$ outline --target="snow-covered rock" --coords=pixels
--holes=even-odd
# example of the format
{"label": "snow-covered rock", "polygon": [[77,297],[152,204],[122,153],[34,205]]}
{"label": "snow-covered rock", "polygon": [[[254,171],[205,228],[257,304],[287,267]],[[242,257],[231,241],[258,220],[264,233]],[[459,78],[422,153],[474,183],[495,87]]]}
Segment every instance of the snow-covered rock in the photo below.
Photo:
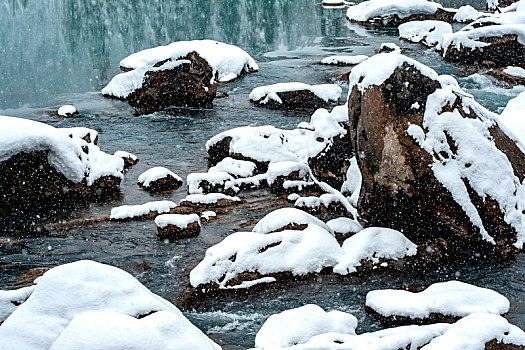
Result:
{"label": "snow-covered rock", "polygon": [[201,232],[201,224],[199,215],[195,214],[163,214],[156,217],[155,221],[158,231],[158,237],[161,239],[172,239],[174,240],[184,238],[195,237]]}
{"label": "snow-covered rock", "polygon": [[510,66],[509,67],[505,67],[489,70],[485,74],[489,75],[495,78],[499,81],[504,82],[504,87],[525,86],[525,69],[520,67]]}
{"label": "snow-covered rock", "polygon": [[350,66],[356,65],[362,62],[368,58],[368,56],[364,55],[333,55],[335,56],[331,56],[323,58],[320,62],[320,64],[325,65]]}
{"label": "snow-covered rock", "polygon": [[138,163],[139,160],[137,156],[129,152],[119,150],[114,153],[114,155],[123,159],[125,168],[130,168],[134,165]]}
{"label": "snow-covered rock", "polygon": [[337,213],[345,213],[347,210],[341,202],[341,198],[337,195],[332,193],[325,193],[319,196],[313,196],[301,197],[296,200],[294,204],[295,207],[312,213],[324,213],[328,212]]}
{"label": "snow-covered rock", "polygon": [[275,192],[280,192],[284,190],[283,186],[285,181],[304,181],[308,179],[309,172],[310,170],[309,166],[303,163],[291,161],[280,162],[270,163],[267,171],[265,175],[266,181],[271,190]]}
{"label": "snow-covered rock", "polygon": [[310,85],[304,83],[294,82],[289,83],[281,83],[265,86],[258,87],[252,90],[249,97],[250,101],[258,105],[265,106],[269,108],[285,108],[314,109],[326,106],[331,103],[336,102],[341,98],[342,90],[338,85],[332,84]]}
{"label": "snow-covered rock", "polygon": [[301,307],[284,311],[278,314],[274,314],[267,319],[258,332],[255,339],[256,348],[267,349],[287,348],[294,345],[307,343],[312,337],[324,333],[335,332],[343,334],[355,335],[355,331],[358,323],[356,317],[350,314],[339,311],[335,311],[325,312],[320,306],[309,304]]}
{"label": "snow-covered rock", "polygon": [[63,105],[58,109],[57,114],[62,117],[66,117],[67,118],[72,117],[79,114],[75,106],[71,105]]}
{"label": "snow-covered rock", "polygon": [[[349,99],[349,119],[354,128],[351,132],[356,154],[364,155],[357,159],[363,180],[358,209],[363,218],[372,226],[391,227],[403,232],[412,241],[419,244],[429,239],[443,238],[455,251],[448,256],[460,255],[469,256],[482,249],[487,257],[487,250],[500,254],[510,254],[523,245],[525,234],[525,217],[521,210],[525,207],[525,193],[522,182],[525,171],[523,167],[523,147],[514,136],[499,124],[497,116],[484,108],[459,88],[457,83],[451,76],[438,76],[435,71],[407,57],[397,54],[378,54],[357,66],[352,70]],[[439,234],[435,235],[436,227],[440,227]],[[430,205],[421,206],[423,202]]]}
{"label": "snow-covered rock", "polygon": [[347,11],[347,17],[349,21],[376,27],[396,27],[403,23],[415,20],[442,20],[447,22],[451,22],[455,12],[449,9],[445,9],[439,4],[435,2],[424,0],[367,0],[349,8]]}
{"label": "snow-covered rock", "polygon": [[239,192],[239,188],[236,188],[234,178],[229,173],[217,171],[216,172],[200,173],[191,173],[187,176],[188,192],[190,194],[226,193],[228,196]]}
{"label": "snow-covered rock", "polygon": [[[188,348],[211,349],[221,349],[189,322],[175,306],[150,291],[129,274],[117,268],[91,261],[79,261],[54,268],[35,280],[36,285],[29,298],[19,306],[12,313],[0,326],[0,348],[18,350],[77,349],[92,349],[96,348],[113,349],[128,348],[126,337],[122,337],[121,331],[126,331],[126,325],[132,325],[133,329],[140,331],[136,325],[149,326],[152,332],[146,336],[153,342],[165,349],[182,349],[177,347],[167,347],[167,342],[177,337],[175,344],[186,344]],[[179,330],[173,334],[167,334],[166,330]],[[143,328],[141,335],[148,332]],[[140,323],[141,316],[146,322]],[[103,345],[97,348],[95,344]]]}
{"label": "snow-covered rock", "polygon": [[34,290],[34,286],[30,286],[14,290],[5,290],[7,291],[0,290],[0,325],[15,311],[17,307],[27,300]]}
{"label": "snow-covered rock", "polygon": [[125,100],[133,106],[138,108],[138,114],[150,113],[171,106],[202,106],[211,103],[216,94],[216,83],[230,81],[243,74],[258,70],[257,64],[245,51],[235,46],[211,40],[196,40],[192,41],[182,41],[137,52],[123,59],[120,63],[121,68],[126,71],[114,77],[102,91],[102,95]]}
{"label": "snow-covered rock", "polygon": [[255,164],[249,161],[241,160],[234,159],[230,157],[226,157],[214,166],[209,169],[208,168],[208,172],[225,172],[231,175],[236,178],[244,178],[248,177],[253,176],[257,168]]}
{"label": "snow-covered rock", "polygon": [[441,44],[444,34],[453,32],[452,27],[449,23],[440,21],[410,21],[399,26],[399,33],[400,37],[409,41],[423,44],[430,47],[434,47]]}
{"label": "snow-covered rock", "polygon": [[511,130],[520,140],[525,145],[525,92],[521,92],[516,98],[510,99],[505,108],[499,117],[500,122],[509,130]]}
{"label": "snow-covered rock", "polygon": [[487,60],[495,62],[498,67],[511,66],[525,66],[525,24],[505,24],[503,25],[493,25],[467,30],[462,30],[451,34],[445,35],[442,46],[444,59],[452,62],[477,63]]}
{"label": "snow-covered rock", "polygon": [[510,303],[506,297],[492,290],[457,281],[450,281],[432,284],[424,290],[418,293],[402,290],[374,290],[367,294],[365,306],[384,322],[391,324],[408,324],[442,322],[448,322],[459,319],[474,313],[488,313],[500,315],[508,312]]}
{"label": "snow-covered rock", "polygon": [[336,237],[340,237],[344,239],[354,234],[363,230],[362,225],[356,220],[345,217],[340,217],[335,219],[329,220],[326,224],[331,228],[334,233]]}
{"label": "snow-covered rock", "polygon": [[125,205],[113,208],[111,211],[110,218],[112,220],[123,220],[140,219],[153,218],[159,214],[168,213],[177,206],[174,202],[165,200],[161,201],[157,201],[149,202],[143,204],[137,205]]}
{"label": "snow-covered rock", "polygon": [[139,175],[138,179],[138,183],[140,187],[146,190],[151,193],[155,193],[175,190],[183,184],[183,180],[177,175],[168,169],[161,167],[155,167],[151,168]]}
{"label": "snow-covered rock", "polygon": [[243,201],[238,197],[234,197],[226,195],[222,193],[210,193],[206,194],[195,194],[189,195],[179,201],[181,202],[178,205],[188,207],[210,206],[217,207],[223,207],[242,203]]}
{"label": "snow-covered rock", "polygon": [[484,14],[478,11],[471,6],[469,5],[464,5],[466,6],[461,6],[453,17],[454,21],[459,22],[471,22],[483,16]]}
{"label": "snow-covered rock", "polygon": [[380,48],[378,53],[401,53],[402,51],[400,47],[397,44],[389,42],[387,43],[381,43]]}
{"label": "snow-covered rock", "polygon": [[343,254],[339,262],[334,268],[334,272],[344,275],[355,272],[357,267],[361,266],[363,261],[368,261],[376,266],[383,260],[397,260],[397,259],[416,255],[417,251],[417,246],[404,236],[401,232],[386,228],[370,227],[360,231],[344,241],[342,246]]}
{"label": "snow-covered rock", "polygon": [[104,153],[95,143],[97,136],[96,131],[85,128],[58,129],[46,124],[26,119],[4,116],[0,116],[0,194],[2,201],[0,209],[3,213],[0,222],[12,215],[20,214],[29,217],[33,211],[44,213],[46,207],[58,208],[69,200],[88,200],[96,196],[101,197],[119,191],[123,168],[123,161],[118,157]]}
{"label": "snow-covered rock", "polygon": [[201,213],[201,220],[208,222],[216,218],[217,215],[216,212],[212,211],[205,211]]}
{"label": "snow-covered rock", "polygon": [[252,231],[255,232],[264,234],[286,230],[303,230],[310,225],[317,225],[333,235],[332,228],[314,216],[295,208],[282,208],[273,211],[268,214],[258,222]]}
{"label": "snow-covered rock", "polygon": [[268,283],[267,277],[277,277],[282,273],[289,273],[293,275],[303,275],[320,272],[323,268],[335,265],[341,254],[341,248],[333,236],[329,232],[317,225],[309,225],[303,230],[288,230],[264,234],[255,232],[236,232],[228,236],[221,242],[209,248],[204,258],[190,273],[190,281],[192,286],[208,285],[212,288],[250,287],[258,283]]}

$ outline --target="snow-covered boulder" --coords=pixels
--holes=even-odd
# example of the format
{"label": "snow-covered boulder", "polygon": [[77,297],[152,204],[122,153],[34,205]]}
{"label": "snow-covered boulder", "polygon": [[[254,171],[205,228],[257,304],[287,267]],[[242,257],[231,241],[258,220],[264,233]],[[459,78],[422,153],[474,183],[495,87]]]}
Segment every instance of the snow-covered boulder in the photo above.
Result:
{"label": "snow-covered boulder", "polygon": [[225,172],[236,178],[244,178],[249,177],[254,175],[257,169],[257,167],[255,163],[249,161],[234,159],[230,157],[226,157],[214,166],[209,168],[207,172]]}
{"label": "snow-covered boulder", "polygon": [[243,74],[258,70],[257,64],[245,51],[235,46],[211,40],[196,40],[192,41],[182,41],[137,52],[123,59],[120,63],[121,68],[126,72],[116,75],[102,91],[104,96],[125,100],[133,106],[138,108],[139,114],[150,113],[171,106],[202,106],[211,103],[216,94],[216,83],[230,81]]}
{"label": "snow-covered boulder", "polygon": [[309,225],[303,230],[288,230],[268,233],[246,232],[236,232],[228,236],[221,242],[207,249],[205,257],[190,273],[191,286],[196,287],[196,292],[205,292],[209,289],[224,288],[247,288],[260,283],[266,283],[285,278],[290,275],[297,276],[320,272],[323,268],[332,266],[336,264],[341,254],[341,248],[331,233],[318,225]]}
{"label": "snow-covered boulder", "polygon": [[364,55],[335,55],[333,56],[329,56],[322,59],[319,63],[322,65],[326,65],[347,66],[353,66],[358,64],[362,62],[368,58],[368,56]]}
{"label": "snow-covered boulder", "polygon": [[200,173],[192,173],[188,174],[187,179],[188,188],[187,189],[189,194],[223,193],[228,195],[232,195],[239,192],[239,188],[235,186],[235,182],[233,177],[229,173],[217,171],[216,172]]}
{"label": "snow-covered boulder", "polygon": [[515,66],[525,66],[525,24],[505,24],[503,25],[493,25],[467,30],[462,30],[451,34],[445,35],[442,46],[444,59],[453,62],[460,62],[472,64],[488,60],[495,62],[498,67]]}
{"label": "snow-covered boulder", "polygon": [[75,106],[71,105],[63,105],[57,110],[57,114],[62,117],[68,118],[73,117],[79,114]]}
{"label": "snow-covered boulder", "polygon": [[349,8],[347,11],[347,19],[353,22],[368,26],[377,27],[395,27],[407,22],[417,20],[439,20],[452,23],[455,11],[443,8],[439,3],[425,0],[367,0]]}
{"label": "snow-covered boulder", "polygon": [[[147,339],[159,349],[221,349],[189,322],[175,306],[150,291],[129,274],[117,268],[91,261],[79,261],[53,268],[37,279],[29,298],[16,308],[12,313],[0,326],[0,348],[13,350],[86,349],[102,348],[107,349],[137,348],[129,345],[131,338],[123,337],[122,332],[131,337],[134,330],[147,338],[137,339],[139,343],[133,345],[143,344]],[[173,344],[185,344],[185,348]],[[169,330],[177,330],[174,334]]]}
{"label": "snow-covered boulder", "polygon": [[510,100],[507,104],[505,108],[499,117],[499,119],[504,126],[518,137],[523,144],[525,144],[525,92],[522,92],[516,97]]}
{"label": "snow-covered boulder", "polygon": [[171,210],[177,206],[174,202],[165,200],[161,201],[148,202],[143,204],[137,205],[125,205],[113,208],[110,215],[110,220],[129,220],[152,219],[156,217],[159,214],[169,213]]}
{"label": "snow-covered boulder", "polygon": [[337,85],[333,84],[309,85],[304,83],[294,82],[290,82],[258,87],[252,90],[249,97],[251,102],[259,106],[264,106],[273,109],[315,109],[328,106],[331,103],[337,102],[340,98],[343,90]]}
{"label": "snow-covered boulder", "polygon": [[504,67],[491,70],[485,73],[495,78],[500,81],[504,82],[506,86],[512,87],[513,86],[525,86],[525,69],[520,67],[510,66],[508,67]]}
{"label": "snow-covered boulder", "polygon": [[348,105],[353,146],[356,153],[363,156],[356,158],[363,178],[358,207],[360,215],[372,226],[388,227],[401,231],[414,243],[423,244],[429,239],[442,239],[449,243],[450,256],[474,257],[476,252],[489,257],[494,253],[511,254],[522,247],[525,237],[525,189],[522,184],[525,172],[523,147],[513,134],[500,127],[497,116],[484,108],[459,88],[457,82],[450,76],[439,76],[436,72],[414,60],[399,54],[379,54],[357,66],[352,70]]}
{"label": "snow-covered boulder", "polygon": [[133,165],[137,164],[139,160],[137,156],[131,153],[124,151],[119,151],[121,150],[114,152],[114,155],[119,157],[123,159],[124,163],[124,167],[127,169],[131,168]]}
{"label": "snow-covered boulder", "polygon": [[378,53],[401,53],[402,51],[400,47],[396,44],[394,43],[389,42],[385,43],[381,43]]}
{"label": "snow-covered boulder", "polygon": [[464,5],[466,6],[461,6],[457,11],[453,18],[455,22],[471,22],[483,16],[484,16],[484,14],[478,11],[471,6],[469,5]]}
{"label": "snow-covered boulder", "polygon": [[453,32],[452,27],[449,23],[440,21],[411,21],[398,26],[400,38],[405,39],[411,42],[420,43],[429,47],[434,47],[442,43],[444,34]]}
{"label": "snow-covered boulder", "polygon": [[208,210],[201,213],[201,221],[208,222],[209,222],[215,219],[217,216],[216,212]]}
{"label": "snow-covered boulder", "polygon": [[163,214],[155,217],[155,223],[157,227],[159,239],[178,240],[176,239],[195,237],[201,232],[201,224],[199,215],[195,214]]}
{"label": "snow-covered boulder", "polygon": [[324,213],[328,212],[335,213],[345,213],[347,210],[340,200],[340,197],[332,193],[325,193],[319,196],[311,196],[301,197],[296,200],[293,206],[300,209],[311,213]]}
{"label": "snow-covered boulder", "polygon": [[303,181],[308,179],[309,171],[309,166],[305,164],[300,162],[288,161],[272,163],[271,162],[266,173],[266,181],[271,190],[278,193],[284,190],[283,186],[285,181]]}
{"label": "snow-covered boulder", "polygon": [[389,261],[416,255],[417,251],[417,246],[408,239],[400,232],[388,228],[370,227],[360,231],[344,241],[342,246],[343,254],[339,262],[334,268],[334,272],[344,275],[357,271],[357,268],[363,265],[371,264],[374,266],[388,266]]}
{"label": "snow-covered boulder", "polygon": [[295,208],[282,208],[273,211],[268,214],[258,222],[252,231],[255,232],[264,234],[286,230],[303,230],[310,225],[316,225],[334,235],[332,229],[325,223],[314,216]]}
{"label": "snow-covered boulder", "polygon": [[255,162],[259,173],[265,173],[270,163],[289,161],[309,164],[313,174],[319,179],[328,183],[338,189],[346,178],[346,171],[353,154],[350,138],[347,110],[346,106],[336,106],[330,112],[324,109],[320,109],[314,112],[309,123],[301,123],[300,127],[292,130],[279,129],[272,126],[248,127],[241,127],[225,131],[208,140],[206,144],[210,162],[214,165],[227,157]]}
{"label": "snow-covered boulder", "polygon": [[256,335],[255,342],[256,347],[262,349],[270,349],[287,348],[297,344],[302,344],[306,343],[313,337],[320,334],[331,332],[343,334],[354,335],[358,322],[355,316],[340,311],[336,311],[325,312],[320,306],[309,304],[298,308],[287,310],[269,317],[264,323]]}
{"label": "snow-covered boulder", "polygon": [[175,190],[183,184],[183,180],[177,175],[168,169],[161,167],[155,167],[151,168],[139,175],[138,179],[138,183],[140,187],[147,191],[151,193],[156,193]]}
{"label": "snow-covered boulder", "polygon": [[423,291],[416,293],[404,290],[375,290],[368,293],[366,297],[366,309],[386,324],[400,325],[405,324],[426,324],[440,322],[454,322],[473,313],[488,313],[500,315],[508,312],[510,303],[506,297],[492,290],[457,281],[450,281],[432,284]]}
{"label": "snow-covered boulder", "polygon": [[192,207],[190,208],[199,207],[226,207],[237,204],[245,202],[238,197],[234,197],[226,195],[222,193],[209,193],[207,194],[191,194],[180,200],[179,205],[183,207]]}
{"label": "snow-covered boulder", "polygon": [[43,216],[50,210],[58,209],[71,203],[106,197],[119,191],[123,168],[123,161],[118,157],[104,153],[94,142],[97,138],[95,130],[84,128],[59,129],[40,122],[19,118],[0,116],[0,196],[2,200],[0,204],[0,226],[13,223],[12,215],[21,217],[18,222],[34,221],[33,214]]}
{"label": "snow-covered boulder", "polygon": [[358,232],[362,231],[363,229],[362,225],[356,220],[345,217],[340,217],[335,219],[330,220],[326,223],[333,231],[335,236],[339,241],[343,241]]}

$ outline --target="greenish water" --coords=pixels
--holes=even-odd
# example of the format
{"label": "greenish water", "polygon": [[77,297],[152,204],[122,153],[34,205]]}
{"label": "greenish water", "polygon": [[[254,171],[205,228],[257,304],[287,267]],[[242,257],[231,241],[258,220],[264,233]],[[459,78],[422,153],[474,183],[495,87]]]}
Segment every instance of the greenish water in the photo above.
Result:
{"label": "greenish water", "polygon": [[[455,75],[462,86],[488,108],[496,112],[522,90],[498,88],[490,79],[476,76],[467,78],[458,66],[444,63],[436,52],[398,40],[396,30],[372,31],[346,23],[345,10],[324,9],[314,0],[226,0],[222,1],[128,0],[4,0],[0,5],[0,113],[43,121],[58,127],[85,126],[99,130],[101,148],[109,153],[121,149],[137,154],[141,161],[126,174],[122,185],[123,197],[109,203],[93,204],[72,214],[76,217],[89,217],[108,214],[112,207],[125,204],[135,204],[163,198],[177,201],[186,195],[184,188],[170,194],[153,197],[137,188],[136,181],[140,173],[152,166],[166,166],[183,177],[192,172],[207,170],[204,142],[218,132],[238,126],[270,124],[285,128],[293,128],[300,122],[309,119],[308,115],[256,108],[248,102],[248,95],[254,87],[277,82],[298,81],[309,83],[324,83],[345,69],[319,66],[315,64],[322,57],[336,53],[375,54],[382,42],[395,42],[408,54],[440,72]],[[0,244],[0,256],[8,265],[0,265],[0,287],[13,288],[19,273],[33,267],[54,265],[82,259],[91,259],[120,267],[132,273],[151,290],[174,302],[178,302],[187,285],[189,272],[203,256],[206,249],[250,221],[264,216],[270,209],[256,211],[244,207],[233,210],[205,227],[199,237],[171,244],[158,241],[154,224],[149,222],[102,223],[52,232],[45,237],[16,239],[10,244]],[[325,308],[353,312],[359,319],[361,332],[380,328],[379,324],[364,313],[363,304],[367,290],[459,277],[465,281],[496,289],[511,299],[510,320],[523,328],[525,324],[523,255],[515,261],[500,265],[467,266],[456,271],[446,269],[429,274],[391,276],[379,274],[363,278],[354,277],[338,279],[326,276],[306,281],[291,281],[240,300],[220,299],[211,301],[208,310],[186,310],[186,315],[204,331],[231,350],[252,347],[255,333],[269,314],[308,303],[316,303]],[[208,38],[238,45],[250,53],[259,63],[261,71],[219,88],[230,96],[214,101],[212,109],[178,109],[136,118],[128,104],[102,98],[98,91],[117,73],[120,59],[138,50],[175,41]],[[80,110],[81,116],[74,119],[58,119],[46,113],[70,102]],[[447,1],[446,6],[459,6],[465,2]],[[145,259],[151,268],[144,271],[140,264]],[[248,199],[265,193],[243,194]],[[483,1],[470,2],[479,8]],[[0,233],[0,238],[8,238],[8,233]]]}

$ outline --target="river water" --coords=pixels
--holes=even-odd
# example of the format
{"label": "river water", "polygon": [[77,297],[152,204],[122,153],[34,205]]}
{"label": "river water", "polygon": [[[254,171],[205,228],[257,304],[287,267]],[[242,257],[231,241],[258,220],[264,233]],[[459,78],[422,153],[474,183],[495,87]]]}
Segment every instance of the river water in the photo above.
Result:
{"label": "river water", "polygon": [[[467,77],[458,66],[444,63],[437,54],[420,46],[399,41],[395,30],[369,30],[346,23],[343,9],[324,9],[314,0],[205,0],[47,0],[5,0],[0,5],[0,114],[30,118],[59,127],[85,126],[99,130],[101,149],[109,153],[122,149],[136,154],[141,161],[126,174],[122,185],[123,197],[108,203],[93,204],[68,214],[66,219],[94,217],[108,214],[112,207],[161,199],[179,200],[186,195],[184,187],[170,194],[153,197],[138,188],[135,181],[140,173],[152,166],[166,166],[184,178],[189,172],[206,171],[207,165],[204,143],[218,132],[238,126],[270,124],[291,129],[310,115],[256,108],[248,102],[248,94],[254,87],[278,82],[299,81],[313,84],[329,82],[332,75],[344,70],[315,65],[321,57],[340,53],[373,55],[382,42],[395,42],[408,54],[442,73],[456,75],[462,86],[488,108],[498,113],[521,89],[502,89],[481,76]],[[206,249],[234,231],[249,229],[251,223],[284,203],[282,198],[269,197],[264,191],[241,193],[249,202],[220,216],[217,220],[205,226],[197,238],[167,244],[156,239],[154,222],[99,223],[84,227],[54,230],[42,237],[15,238],[6,233],[0,233],[0,288],[13,288],[22,284],[20,274],[30,268],[50,266],[82,259],[90,259],[118,266],[130,272],[154,292],[178,304],[188,284],[189,272],[203,256]],[[253,346],[255,333],[270,314],[309,303],[315,303],[328,310],[336,309],[353,313],[359,318],[359,332],[380,329],[380,325],[364,313],[363,305],[366,292],[372,289],[392,287],[399,288],[410,284],[455,278],[500,291],[512,301],[508,319],[525,329],[525,306],[522,301],[525,294],[524,256],[520,254],[515,261],[494,265],[469,266],[426,273],[394,274],[378,273],[368,276],[341,278],[322,276],[275,286],[243,297],[209,299],[196,310],[184,310],[187,317],[226,349],[243,349]],[[177,109],[136,118],[128,104],[102,98],[99,91],[118,71],[118,62],[130,53],[175,41],[208,38],[235,44],[249,52],[260,65],[260,72],[220,87],[229,97],[215,100],[210,109]],[[64,104],[74,104],[82,114],[73,119],[59,119],[48,114]],[[459,6],[460,0],[444,1],[445,6]],[[483,7],[483,0],[469,2],[478,8]]]}

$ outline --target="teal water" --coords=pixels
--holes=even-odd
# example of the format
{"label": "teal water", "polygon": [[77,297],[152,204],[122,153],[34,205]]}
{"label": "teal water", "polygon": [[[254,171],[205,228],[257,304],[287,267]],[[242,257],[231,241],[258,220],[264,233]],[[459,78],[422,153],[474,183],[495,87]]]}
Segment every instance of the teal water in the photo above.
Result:
{"label": "teal water", "polygon": [[[300,81],[308,83],[324,83],[345,69],[319,66],[315,64],[322,57],[336,53],[375,54],[382,42],[395,42],[408,54],[440,72],[455,75],[462,86],[488,108],[497,112],[521,90],[499,88],[489,79],[478,76],[467,78],[458,66],[444,63],[436,52],[398,40],[396,30],[372,31],[347,23],[344,18],[345,10],[324,9],[314,0],[226,0],[222,1],[126,0],[5,0],[0,5],[0,114],[25,117],[46,122],[58,127],[85,126],[99,130],[101,149],[111,153],[121,148],[139,156],[140,162],[126,174],[122,185],[123,197],[109,203],[93,204],[69,215],[82,218],[108,214],[113,206],[158,200],[137,188],[136,179],[141,172],[152,166],[166,166],[185,178],[188,173],[207,170],[205,142],[218,132],[238,126],[270,124],[285,128],[294,128],[299,122],[309,119],[308,115],[255,108],[248,101],[248,93],[256,86],[285,81]],[[6,264],[0,264],[0,288],[12,288],[17,284],[16,275],[29,268],[54,265],[81,259],[90,259],[115,265],[129,271],[153,291],[174,302],[178,302],[187,285],[189,272],[203,256],[206,249],[250,221],[261,217],[271,209],[254,211],[242,206],[206,226],[198,238],[169,244],[158,242],[153,222],[106,223],[55,231],[43,237],[13,240],[11,244],[0,244],[0,257]],[[255,333],[269,314],[308,303],[316,303],[325,308],[353,312],[360,320],[359,332],[379,329],[379,324],[364,313],[363,306],[366,291],[377,288],[401,287],[407,284],[456,278],[496,289],[511,299],[512,306],[508,318],[521,327],[525,327],[523,299],[525,289],[524,256],[519,256],[515,261],[500,265],[467,266],[457,270],[446,269],[429,274],[391,275],[379,274],[364,278],[335,279],[327,276],[280,285],[239,300],[223,299],[212,300],[205,310],[185,310],[187,316],[204,331],[231,350],[252,347]],[[230,96],[216,101],[210,109],[178,109],[135,118],[128,104],[102,98],[99,91],[117,72],[120,59],[139,50],[176,41],[209,38],[238,45],[250,53],[259,63],[261,71],[219,88]],[[68,120],[52,117],[48,113],[67,103],[73,103],[81,113],[80,117]],[[176,201],[185,196],[185,189],[161,197]],[[445,6],[460,6],[463,2],[451,0]],[[484,1],[469,2],[480,9]],[[264,193],[242,194],[253,199],[253,194],[264,197]],[[8,238],[8,233],[0,233],[0,238]],[[144,261],[152,268],[143,269]]]}

